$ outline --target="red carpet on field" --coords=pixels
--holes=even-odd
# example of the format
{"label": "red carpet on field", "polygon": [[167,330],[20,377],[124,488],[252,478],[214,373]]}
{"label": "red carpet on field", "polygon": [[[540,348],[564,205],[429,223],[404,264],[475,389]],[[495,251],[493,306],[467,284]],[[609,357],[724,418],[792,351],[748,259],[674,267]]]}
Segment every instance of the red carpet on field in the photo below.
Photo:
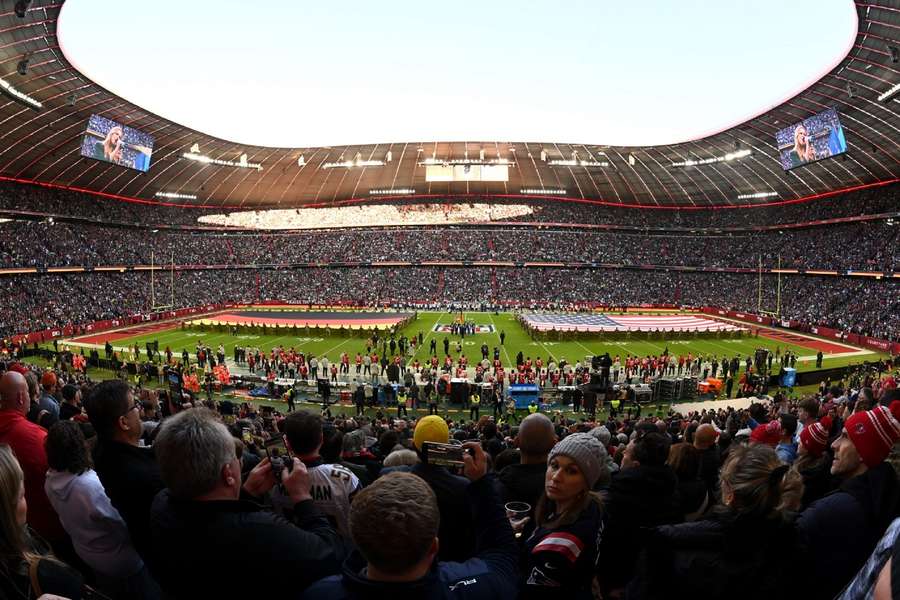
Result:
{"label": "red carpet on field", "polygon": [[412,316],[412,313],[391,312],[387,313],[367,312],[331,312],[309,311],[276,311],[247,310],[222,313],[202,320],[213,322],[246,325],[250,324],[306,327],[329,327],[333,328],[352,327],[393,326]]}
{"label": "red carpet on field", "polygon": [[768,338],[798,346],[806,347],[815,350],[820,350],[825,354],[851,352],[855,350],[854,348],[839,344],[811,338],[795,334],[791,332],[787,331],[772,329],[759,329],[760,336]]}
{"label": "red carpet on field", "polygon": [[140,325],[126,329],[115,331],[92,334],[77,337],[72,339],[75,341],[92,344],[103,344],[107,341],[113,342],[122,339],[170,329],[177,325],[171,322],[164,322],[162,323],[149,323],[145,325]]}

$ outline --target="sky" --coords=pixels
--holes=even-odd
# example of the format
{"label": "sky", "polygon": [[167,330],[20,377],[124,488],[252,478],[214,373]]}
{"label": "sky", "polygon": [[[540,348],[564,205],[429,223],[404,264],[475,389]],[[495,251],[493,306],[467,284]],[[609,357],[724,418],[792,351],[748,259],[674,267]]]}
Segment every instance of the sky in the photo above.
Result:
{"label": "sky", "polygon": [[546,142],[626,146],[662,145],[698,139],[722,131],[767,111],[808,87],[845,58],[857,33],[857,17],[852,0],[643,0],[639,2],[502,0],[438,2],[410,0],[318,2],[281,0],[253,3],[242,0],[154,0],[66,0],[59,20],[58,35],[65,56],[83,75],[129,101],[181,125],[239,144],[298,148],[355,144],[446,141]]}

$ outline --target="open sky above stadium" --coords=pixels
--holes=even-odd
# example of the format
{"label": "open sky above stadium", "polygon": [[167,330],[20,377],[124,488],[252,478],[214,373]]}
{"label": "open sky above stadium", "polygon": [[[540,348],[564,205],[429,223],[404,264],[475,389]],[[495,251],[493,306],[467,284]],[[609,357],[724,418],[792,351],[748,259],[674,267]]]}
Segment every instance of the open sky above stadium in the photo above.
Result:
{"label": "open sky above stadium", "polygon": [[232,142],[279,147],[301,147],[387,142],[508,140],[639,146],[668,144],[701,138],[729,128],[766,111],[807,88],[846,57],[857,32],[857,14],[850,0],[718,0],[618,2],[579,1],[552,3],[529,0],[462,1],[447,4],[399,0],[383,3],[349,0],[339,3],[280,0],[257,4],[234,0],[127,2],[108,0],[67,0],[59,18],[58,37],[67,59],[86,76],[119,96],[175,122]]}

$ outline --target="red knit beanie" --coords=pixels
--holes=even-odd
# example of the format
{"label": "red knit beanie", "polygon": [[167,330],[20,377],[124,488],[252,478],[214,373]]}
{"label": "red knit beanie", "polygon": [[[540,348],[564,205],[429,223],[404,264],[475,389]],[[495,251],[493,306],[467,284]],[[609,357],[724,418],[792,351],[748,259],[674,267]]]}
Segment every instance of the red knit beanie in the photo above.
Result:
{"label": "red knit beanie", "polygon": [[803,428],[800,433],[800,442],[812,456],[818,457],[823,454],[827,446],[829,434],[832,423],[832,419],[826,415],[819,421],[813,423]]}
{"label": "red knit beanie", "polygon": [[780,442],[782,435],[782,431],[780,422],[776,420],[765,424],[761,424],[754,428],[750,437],[751,441],[762,444],[766,444],[775,447]]}
{"label": "red knit beanie", "polygon": [[847,434],[854,445],[862,461],[867,467],[872,468],[881,463],[889,454],[894,444],[900,437],[900,424],[898,420],[900,416],[900,401],[894,401],[889,409],[880,405],[868,411],[856,413],[847,419],[845,426]]}

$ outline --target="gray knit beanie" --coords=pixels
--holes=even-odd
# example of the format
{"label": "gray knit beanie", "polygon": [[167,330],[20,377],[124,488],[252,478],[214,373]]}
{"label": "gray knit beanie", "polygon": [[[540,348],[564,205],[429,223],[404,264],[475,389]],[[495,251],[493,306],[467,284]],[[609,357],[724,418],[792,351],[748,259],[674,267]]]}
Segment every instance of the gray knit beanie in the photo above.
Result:
{"label": "gray knit beanie", "polygon": [[607,447],[609,444],[612,436],[610,430],[605,426],[597,426],[589,431],[590,434],[597,438],[604,447]]}
{"label": "gray knit beanie", "polygon": [[592,489],[601,475],[606,461],[607,453],[597,438],[587,433],[576,433],[568,436],[557,443],[551,450],[548,456],[548,462],[558,455],[563,455],[572,459],[579,467],[584,476],[589,489]]}

